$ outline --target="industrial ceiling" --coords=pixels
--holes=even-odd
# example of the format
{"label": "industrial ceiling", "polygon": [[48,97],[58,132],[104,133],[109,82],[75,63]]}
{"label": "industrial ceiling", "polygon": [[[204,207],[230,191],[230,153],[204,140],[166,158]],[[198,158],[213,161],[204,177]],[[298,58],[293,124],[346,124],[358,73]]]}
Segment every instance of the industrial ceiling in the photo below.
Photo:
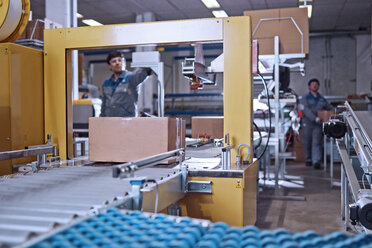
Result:
{"label": "industrial ceiling", "polygon": [[[84,16],[84,18],[93,19],[103,24],[109,24],[130,23],[135,22],[135,15],[146,12],[153,12],[159,21],[169,20],[203,18],[209,18],[213,17],[211,10],[206,7],[200,0],[78,0],[78,12]],[[309,3],[313,5],[312,16],[310,20],[310,32],[336,31],[348,31],[369,30],[371,27],[371,16],[372,0],[314,0]],[[243,15],[243,10],[253,10],[279,8],[297,7],[300,0],[218,0],[221,8],[226,11],[229,16],[236,16]],[[34,19],[45,17],[45,0],[31,0],[31,8]],[[80,19],[79,26],[85,26]]]}

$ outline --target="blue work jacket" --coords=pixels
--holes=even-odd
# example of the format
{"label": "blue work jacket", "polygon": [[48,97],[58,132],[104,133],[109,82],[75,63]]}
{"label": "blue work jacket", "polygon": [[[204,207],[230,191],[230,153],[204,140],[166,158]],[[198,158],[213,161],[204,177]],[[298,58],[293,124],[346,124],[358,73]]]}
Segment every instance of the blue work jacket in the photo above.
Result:
{"label": "blue work jacket", "polygon": [[138,99],[138,95],[137,86],[142,82],[143,82],[148,75],[146,69],[140,68],[132,72],[124,71],[119,77],[115,83],[114,80],[114,74],[102,84],[102,91],[103,97],[102,102],[101,117],[130,117],[135,116],[135,107]]}
{"label": "blue work jacket", "polygon": [[314,97],[312,93],[310,92],[302,98],[301,102],[304,106],[303,115],[303,122],[306,126],[306,124],[311,125],[315,125],[316,123],[317,112],[321,110],[332,110],[333,108],[321,94],[317,93],[317,97]]}

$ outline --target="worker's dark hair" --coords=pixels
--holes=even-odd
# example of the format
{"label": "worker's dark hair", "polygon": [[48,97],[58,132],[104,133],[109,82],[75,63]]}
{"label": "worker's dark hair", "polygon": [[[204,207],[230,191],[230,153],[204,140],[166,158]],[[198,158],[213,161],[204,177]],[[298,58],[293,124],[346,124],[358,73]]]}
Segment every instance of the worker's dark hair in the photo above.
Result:
{"label": "worker's dark hair", "polygon": [[316,82],[318,85],[319,87],[320,83],[319,80],[315,78],[313,78],[309,80],[308,85],[309,87],[311,83],[312,82]]}
{"label": "worker's dark hair", "polygon": [[117,51],[114,51],[110,53],[109,54],[106,59],[107,64],[110,64],[110,60],[113,58],[119,57],[123,57],[122,56],[121,52]]}

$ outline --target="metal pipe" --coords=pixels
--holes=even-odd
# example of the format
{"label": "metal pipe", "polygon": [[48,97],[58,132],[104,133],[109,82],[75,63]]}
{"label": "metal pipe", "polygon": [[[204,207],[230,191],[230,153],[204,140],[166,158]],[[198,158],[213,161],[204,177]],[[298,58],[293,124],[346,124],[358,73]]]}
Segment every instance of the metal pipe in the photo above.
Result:
{"label": "metal pipe", "polygon": [[275,60],[274,58],[275,73],[274,77],[275,83],[275,141],[276,139],[275,148],[275,195],[278,195],[279,187],[278,183],[279,163],[279,151],[280,153],[279,146],[279,61],[279,36],[275,36],[274,41],[274,46]]}
{"label": "metal pipe", "polygon": [[227,170],[230,170],[231,168],[231,150],[227,150],[226,152],[227,154],[226,158]]}
{"label": "metal pipe", "polygon": [[226,161],[226,152],[222,151],[221,156],[221,160],[222,168],[223,170],[227,170],[226,166],[227,168]]}
{"label": "metal pipe", "polygon": [[333,183],[334,171],[333,172],[334,168],[334,156],[333,158],[334,154],[333,149],[334,138],[331,137],[330,140],[330,174],[331,184],[331,188],[333,187]]}
{"label": "metal pipe", "polygon": [[147,158],[142,159],[115,166],[113,168],[113,177],[120,177],[121,174],[126,174],[131,171],[150,166],[157,164],[164,161],[169,160],[174,157],[180,156],[180,155],[183,151],[183,147],[182,149],[178,149],[163,153],[147,157]]}
{"label": "metal pipe", "polygon": [[343,221],[345,219],[345,215],[344,202],[345,186],[345,172],[343,166],[341,166],[341,217]]}
{"label": "metal pipe", "polygon": [[[350,189],[352,194],[355,201],[359,201],[359,197],[358,193],[360,189],[359,183],[356,176],[351,163],[348,156],[345,145],[341,140],[337,140],[336,142],[343,164],[342,162],[346,175],[346,177],[350,183]],[[345,189],[345,191],[349,191],[347,186],[348,182],[346,182]]]}
{"label": "metal pipe", "polygon": [[323,154],[324,158],[324,162],[323,160],[324,168],[324,172],[326,172],[327,168],[327,147],[326,149],[327,145],[327,137],[328,136],[324,135],[323,143],[324,147],[324,156]]}
{"label": "metal pipe", "polygon": [[227,145],[227,146],[222,148],[222,157],[221,155],[222,169],[225,170],[230,170],[231,168],[231,150],[233,147],[233,145]]}
{"label": "metal pipe", "polygon": [[[344,197],[345,201],[344,210],[345,216],[344,227],[346,231],[348,227],[349,215],[349,183],[347,178],[346,177],[345,184],[345,195]],[[352,191],[353,193],[353,189],[351,189]],[[351,187],[351,184],[350,185]]]}
{"label": "metal pipe", "polygon": [[54,152],[54,148],[53,146],[50,146],[46,147],[39,147],[21,150],[10,151],[0,152],[0,161],[2,160],[6,160],[18,158],[28,157],[40,155],[45,154],[50,154]]}

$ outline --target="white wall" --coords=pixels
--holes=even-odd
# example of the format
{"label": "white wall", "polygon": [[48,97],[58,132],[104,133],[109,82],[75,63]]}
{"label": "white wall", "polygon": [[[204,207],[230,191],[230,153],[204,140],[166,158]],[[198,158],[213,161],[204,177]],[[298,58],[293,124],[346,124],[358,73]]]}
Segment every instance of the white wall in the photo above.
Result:
{"label": "white wall", "polygon": [[356,38],[357,46],[356,50],[357,62],[357,71],[356,75],[357,81],[357,93],[361,94],[370,93],[372,92],[372,52],[371,39],[371,35],[357,35]]}
{"label": "white wall", "polygon": [[330,80],[330,87],[328,93],[325,87],[325,81],[327,78],[327,69],[326,42],[327,38],[323,37],[319,38],[310,38],[310,50],[308,60],[305,61],[306,74],[303,78],[299,73],[293,72],[291,74],[291,80],[290,87],[300,95],[305,95],[308,91],[307,83],[312,78],[318,78],[320,82],[320,93],[324,95],[344,96],[357,93],[356,88],[356,40],[352,37],[329,37],[330,51],[328,58],[330,61],[330,69],[328,72]]}

